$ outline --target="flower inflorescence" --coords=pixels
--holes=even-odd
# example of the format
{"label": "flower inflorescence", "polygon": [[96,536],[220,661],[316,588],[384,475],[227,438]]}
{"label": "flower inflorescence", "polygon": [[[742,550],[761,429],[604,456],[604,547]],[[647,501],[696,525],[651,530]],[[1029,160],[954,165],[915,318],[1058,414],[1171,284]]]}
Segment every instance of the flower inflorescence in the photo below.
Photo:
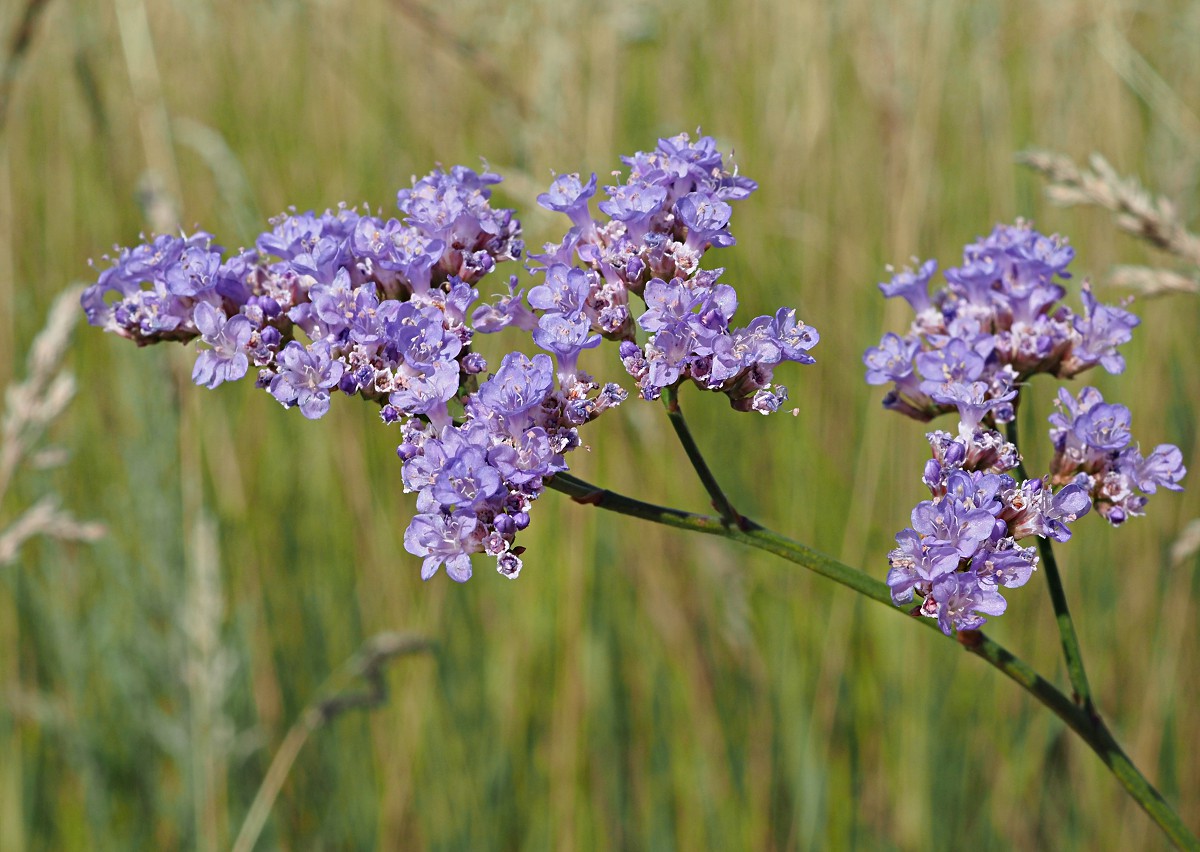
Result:
{"label": "flower inflorescence", "polygon": [[1073,483],[1086,491],[1099,513],[1115,527],[1131,517],[1142,515],[1148,497],[1161,487],[1171,490],[1181,490],[1180,481],[1186,473],[1179,447],[1161,443],[1147,456],[1143,456],[1138,445],[1131,440],[1129,409],[1122,405],[1105,403],[1099,391],[1092,387],[1084,387],[1076,398],[1065,389],[1060,389],[1057,402],[1061,412],[1050,415],[1050,438],[1055,452],[1050,468],[1054,483]]}
{"label": "flower inflorescence", "polygon": [[[405,548],[421,560],[426,580],[443,565],[455,581],[470,578],[472,553],[495,556],[499,573],[515,578],[523,567],[515,535],[529,525],[529,510],[550,477],[567,470],[564,454],[582,445],[578,429],[627,397],[619,384],[601,384],[578,367],[580,354],[607,339],[620,342],[620,358],[647,400],[686,380],[728,395],[735,408],[770,413],[786,398],[786,389],[772,384],[774,367],[785,360],[809,363],[818,335],[786,309],[731,329],[738,296],[717,271],[700,269],[699,260],[709,248],[731,246],[730,204],[755,190],[755,183],[727,170],[713,139],[682,134],[623,160],[631,171],[625,183],[607,187],[597,221],[588,207],[598,181],[561,174],[538,201],[570,217],[572,228],[526,267],[542,280],[525,294],[515,274],[495,302],[480,304],[476,285],[501,263],[522,257],[521,225],[512,211],[491,206],[491,189],[501,178],[460,166],[430,173],[396,195],[401,218],[385,218],[351,208],[280,216],[252,247],[227,257],[209,233],[156,236],[131,249],[119,249],[81,300],[89,322],[141,344],[200,341],[192,379],[211,389],[257,370],[256,385],[311,420],[325,415],[336,392],[374,401],[385,424],[399,424],[403,487],[417,494],[416,513],[405,534]],[[509,353],[494,374],[472,344],[475,335],[511,327],[525,330],[546,354]],[[635,318],[631,296],[644,300],[647,309]],[[639,329],[648,336],[644,349],[636,343]]]}
{"label": "flower inflorescence", "polygon": [[922,475],[933,499],[919,503],[889,556],[888,583],[897,606],[920,598],[918,613],[936,619],[943,632],[976,629],[1008,606],[999,589],[1023,586],[1039,563],[1037,549],[1018,543],[1032,535],[1063,543],[1071,537],[1070,524],[1094,508],[1114,526],[1142,512],[1146,498],[1160,487],[1177,490],[1185,472],[1179,448],[1163,444],[1145,458],[1130,440],[1128,408],[1105,403],[1095,388],[1085,388],[1077,398],[1060,389],[1060,412],[1049,417],[1055,454],[1048,476],[1019,481],[1010,474],[1022,461],[1018,449],[994,427],[1014,420],[1021,385],[1037,372],[1067,378],[1098,364],[1114,374],[1125,367],[1116,347],[1128,341],[1139,320],[1122,308],[1098,304],[1085,283],[1082,290],[1085,312],[1082,316],[1055,305],[1066,293],[1054,279],[1063,278],[1074,251],[1059,237],[1045,237],[1022,223],[997,227],[990,236],[966,247],[963,267],[946,271],[947,287],[930,296],[927,287],[937,265],[931,260],[880,285],[886,297],[903,296],[918,314],[907,336],[889,334],[864,356],[869,384],[893,383],[884,406],[923,421],[950,410],[959,416],[957,435],[938,430],[927,435],[933,454]]}
{"label": "flower inflorescence", "polygon": [[[593,219],[589,202],[598,185],[594,173],[585,184],[578,174],[560,175],[538,200],[546,208],[566,214],[573,224],[562,240],[534,255],[546,282],[529,293],[529,303],[541,314],[533,333],[538,344],[554,351],[547,338],[572,340],[583,337],[585,325],[597,335],[619,341],[620,358],[644,399],[657,399],[665,389],[688,379],[703,389],[726,393],[735,409],[772,413],[787,399],[787,388],[772,384],[774,367],[785,361],[813,364],[809,351],[820,340],[816,330],[797,320],[795,310],[782,308],[772,316],[760,316],[744,327],[730,326],[739,303],[734,287],[720,281],[723,269],[701,270],[700,259],[710,249],[735,245],[729,229],[732,205],[757,189],[756,183],[725,168],[723,158],[710,136],[691,142],[686,134],[662,140],[654,151],[622,158],[631,171],[625,183],[604,187],[608,198],[597,205],[604,219]],[[636,320],[630,312],[631,296],[641,297],[647,308]],[[637,329],[649,334],[643,345],[637,342]]]}
{"label": "flower inflorescence", "polygon": [[934,455],[926,465],[923,478],[933,498],[918,504],[911,513],[911,526],[896,535],[897,546],[890,554],[887,581],[897,606],[921,596],[920,614],[936,619],[944,632],[979,628],[985,621],[984,615],[1001,615],[1007,604],[998,587],[1015,588],[1025,584],[1038,564],[1037,548],[1019,545],[1019,541],[1034,535],[1062,542],[1070,538],[1069,524],[1088,512],[1092,504],[1084,487],[1073,483],[1054,491],[1043,478],[1019,481],[1009,474],[1019,463],[1018,449],[994,429],[977,426],[954,435],[938,430],[927,435]]}
{"label": "flower inflorescence", "polygon": [[1124,360],[1116,348],[1129,341],[1139,319],[1121,307],[1098,304],[1086,282],[1082,289],[1083,315],[1059,303],[1067,291],[1056,279],[1070,279],[1067,269],[1075,252],[1061,237],[1041,235],[1027,223],[1019,221],[1015,226],[998,225],[989,236],[965,247],[962,266],[945,270],[946,285],[930,294],[929,285],[938,265],[932,260],[896,274],[890,282],[878,285],[887,298],[902,297],[917,313],[907,335],[885,334],[879,346],[866,351],[867,383],[894,385],[884,399],[884,406],[923,421],[957,409],[960,400],[971,399],[982,415],[991,411],[996,422],[1009,422],[1013,409],[1010,395],[1016,385],[1041,372],[1067,379],[1100,363],[1110,374],[1124,371]]}

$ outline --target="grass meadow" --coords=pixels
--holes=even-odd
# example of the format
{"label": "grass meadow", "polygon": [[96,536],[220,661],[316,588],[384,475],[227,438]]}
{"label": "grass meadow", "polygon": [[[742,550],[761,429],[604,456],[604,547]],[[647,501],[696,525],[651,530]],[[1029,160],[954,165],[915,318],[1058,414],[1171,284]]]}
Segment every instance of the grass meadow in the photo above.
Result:
{"label": "grass meadow", "polygon": [[[171,344],[142,350],[82,324],[64,357],[78,380],[78,396],[50,430],[69,458],[56,469],[23,471],[0,506],[2,522],[52,490],[77,517],[104,522],[109,534],[95,545],[33,540],[0,573],[0,849],[229,849],[287,732],[369,637],[390,630],[430,637],[439,649],[386,667],[387,703],[314,730],[283,780],[256,849],[1158,849],[1166,842],[1090,751],[1011,681],[901,616],[766,555],[603,513],[548,492],[536,507],[522,577],[510,583],[480,560],[472,582],[423,581],[401,538],[414,507],[402,490],[393,437],[369,407],[338,399],[328,417],[311,423],[244,381],[210,392],[190,385],[191,353]],[[788,303],[822,333],[815,366],[780,371],[800,416],[752,417],[688,388],[681,397],[700,444],[737,507],[758,521],[883,578],[893,537],[923,494],[924,427],[880,409],[881,391],[862,382],[861,351],[908,322],[905,305],[885,304],[875,284],[914,255],[955,263],[965,242],[1021,215],[1072,238],[1077,277],[1090,277],[1108,302],[1122,294],[1104,284],[1113,263],[1163,262],[1096,210],[1053,208],[1013,154],[1036,145],[1084,158],[1093,150],[1195,212],[1200,171],[1200,4],[1106,0],[1003,2],[524,0],[505,5],[469,0],[48,0],[6,81],[11,96],[0,142],[0,384],[14,380],[56,294],[94,275],[87,262],[151,229],[147,185],[227,246],[247,245],[278,211],[360,203],[393,210],[395,191],[436,164],[489,165],[506,176],[496,198],[519,210],[530,247],[560,236],[565,220],[533,203],[555,171],[609,172],[660,136],[703,127],[762,188],[734,212],[736,247],[719,253],[748,317]],[[1200,487],[1190,479],[1118,531],[1087,517],[1058,553],[1098,702],[1125,748],[1194,829],[1200,828],[1198,556],[1171,562],[1170,547],[1200,510]],[[1130,407],[1143,446],[1172,441],[1200,469],[1200,297],[1178,295],[1134,304],[1142,318],[1121,377],[1092,372],[1084,379]],[[597,485],[700,512],[708,503],[659,406],[631,400],[587,429],[572,470]],[[1067,683],[1044,581],[1037,575],[987,631],[1062,686]],[[1044,427],[1053,387],[1036,382],[1021,419],[1031,471],[1049,463]],[[583,366],[608,379],[624,378],[609,347],[585,355]],[[5,46],[29,3],[0,5]],[[501,335],[480,345],[494,359],[517,339]]]}

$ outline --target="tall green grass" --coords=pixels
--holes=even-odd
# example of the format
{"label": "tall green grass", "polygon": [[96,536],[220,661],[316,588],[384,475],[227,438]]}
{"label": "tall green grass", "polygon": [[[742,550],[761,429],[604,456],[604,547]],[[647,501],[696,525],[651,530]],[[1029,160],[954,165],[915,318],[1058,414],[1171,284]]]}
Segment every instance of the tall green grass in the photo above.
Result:
{"label": "tall green grass", "polygon": [[[341,716],[306,744],[274,807],[261,848],[533,849],[1154,848],[1161,838],[1093,756],[1008,681],[893,614],[765,556],[604,515],[549,493],[538,504],[522,579],[512,583],[483,568],[467,586],[422,581],[401,543],[412,501],[401,490],[393,437],[363,405],[343,404],[313,424],[250,387],[192,388],[188,353],[167,345],[146,351],[88,329],[69,353],[82,391],[55,434],[73,455],[68,467],[22,484],[5,511],[52,483],[76,512],[108,523],[110,538],[91,548],[43,544],[0,573],[0,849],[228,847],[283,736],[329,676],[374,632],[405,629],[436,639],[440,653],[395,664],[390,702],[373,713]],[[810,2],[450,1],[423,8],[412,1],[60,0],[47,6],[18,79],[0,152],[0,380],[11,376],[57,290],[92,274],[85,261],[148,227],[135,193],[148,167],[179,202],[182,223],[210,228],[230,248],[249,243],[271,213],[363,201],[388,210],[397,189],[435,164],[487,162],[507,176],[500,199],[521,209],[531,247],[553,238],[563,223],[532,204],[553,171],[609,171],[660,135],[703,126],[761,186],[733,221],[739,244],[719,257],[752,313],[789,303],[822,332],[818,365],[785,375],[800,417],[751,418],[691,391],[682,396],[695,433],[735,504],[755,519],[883,576],[890,540],[922,493],[923,428],[879,411],[879,392],[861,383],[860,352],[906,320],[873,286],[912,255],[954,261],[963,243],[1020,214],[1071,236],[1083,276],[1145,255],[1096,211],[1050,209],[1012,155],[1031,144],[1107,158],[1191,206],[1199,177],[1200,9],[1189,3]],[[1200,507],[1194,482],[1117,532],[1089,517],[1060,556],[1098,701],[1132,755],[1194,827],[1200,826],[1200,723],[1195,557],[1171,568],[1167,548]],[[1196,468],[1199,300],[1146,302],[1125,376],[1087,378],[1131,406],[1142,443],[1176,442]],[[658,406],[630,402],[588,429],[577,473],[613,489],[696,510],[707,503]],[[1043,582],[1036,578],[989,629],[999,640],[1065,684]],[[1041,434],[1052,388],[1037,384],[1022,434]],[[0,11],[5,33],[20,15],[15,1]],[[1045,446],[1029,448],[1033,471],[1048,464]],[[613,358],[586,366],[619,379]],[[483,342],[496,357],[513,338]]]}

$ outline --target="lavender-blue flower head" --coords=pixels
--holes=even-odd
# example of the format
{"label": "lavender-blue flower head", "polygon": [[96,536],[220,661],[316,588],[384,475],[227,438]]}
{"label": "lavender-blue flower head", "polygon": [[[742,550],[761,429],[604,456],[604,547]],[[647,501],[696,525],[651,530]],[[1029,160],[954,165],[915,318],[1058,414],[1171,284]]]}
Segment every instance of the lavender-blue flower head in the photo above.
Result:
{"label": "lavender-blue flower head", "polygon": [[201,334],[192,318],[197,302],[207,301],[229,316],[237,312],[238,305],[226,305],[217,290],[220,274],[221,251],[208,233],[198,232],[190,236],[160,235],[132,249],[119,249],[95,284],[86,289],[80,300],[90,323],[144,345],[165,340],[190,341]]}
{"label": "lavender-blue flower head", "polygon": [[[81,299],[90,322],[144,344],[167,340],[190,341],[199,337],[211,348],[200,351],[194,372],[195,382],[213,387],[246,374],[250,361],[260,368],[258,383],[285,405],[297,405],[307,417],[319,417],[328,409],[331,393],[357,394],[376,401],[391,400],[407,413],[444,419],[445,404],[480,369],[476,358],[464,367],[472,334],[466,312],[478,295],[471,285],[500,262],[521,255],[520,226],[511,210],[492,208],[488,198],[498,176],[457,167],[448,172],[436,170],[397,196],[406,221],[378,219],[343,206],[323,214],[291,213],[274,220],[271,229],[257,237],[255,250],[226,259],[207,233],[176,237],[163,235],[132,249],[121,249]],[[309,340],[305,344],[294,339],[297,329]]]}
{"label": "lavender-blue flower head", "polygon": [[899,547],[890,553],[888,581],[897,605],[921,597],[918,613],[938,620],[943,631],[977,629],[986,619],[1004,612],[1007,603],[996,587],[1015,588],[1025,584],[1038,563],[1035,549],[1017,544],[1032,535],[1065,542],[1071,535],[1069,526],[1092,507],[1084,489],[1072,482],[1054,491],[1046,480],[1034,479],[1019,483],[1008,475],[1020,462],[1016,447],[982,421],[988,409],[1005,403],[1003,398],[985,398],[985,383],[947,382],[934,395],[958,406],[961,420],[956,435],[938,430],[927,435],[934,456],[924,466],[922,479],[933,499],[921,502],[912,510],[911,525],[896,536]]}
{"label": "lavender-blue flower head", "polygon": [[1115,347],[1127,341],[1138,320],[1121,308],[1098,305],[1085,283],[1083,317],[1055,305],[1066,291],[1055,279],[1065,279],[1074,252],[1059,237],[1046,238],[1020,222],[1015,227],[999,226],[991,235],[965,248],[963,266],[946,271],[946,287],[930,295],[927,287],[936,265],[928,261],[915,272],[906,269],[881,287],[885,295],[903,297],[917,314],[907,336],[889,334],[864,356],[869,384],[892,384],[883,404],[922,421],[952,409],[960,415],[957,434],[937,430],[927,435],[934,456],[924,466],[922,478],[933,498],[918,504],[889,557],[888,582],[897,605],[921,598],[918,613],[936,619],[944,632],[975,629],[1008,606],[997,588],[1023,586],[1038,563],[1035,549],[1017,543],[1033,535],[1063,543],[1072,536],[1071,524],[1094,508],[1114,526],[1141,512],[1148,496],[1158,488],[1177,489],[1185,471],[1178,447],[1161,445],[1147,458],[1131,443],[1129,410],[1103,401],[1095,388],[1084,388],[1076,398],[1060,389],[1060,412],[1050,417],[1055,454],[1050,475],[1019,482],[1008,474],[1021,462],[1017,450],[993,426],[1013,420],[1018,385],[1036,372],[1067,378],[1098,363],[1115,373],[1125,366]]}
{"label": "lavender-blue flower head", "polygon": [[1154,494],[1159,487],[1171,490],[1182,490],[1180,482],[1186,473],[1179,448],[1169,444],[1158,445],[1148,457],[1143,457],[1130,432],[1131,415],[1124,405],[1105,403],[1099,391],[1092,387],[1084,387],[1076,398],[1064,389],[1060,389],[1057,401],[1060,411],[1050,415],[1050,438],[1055,450],[1050,470],[1055,483],[1070,483],[1084,493],[1100,514],[1115,527],[1131,517],[1144,514],[1146,495]]}
{"label": "lavender-blue flower head", "polygon": [[[946,286],[930,294],[929,285],[937,265],[929,260],[916,271],[905,269],[880,286],[885,296],[905,298],[917,314],[906,336],[886,334],[879,347],[868,349],[864,357],[869,384],[893,384],[884,406],[924,421],[959,406],[944,394],[936,396],[940,383],[984,381],[986,398],[1001,398],[1008,392],[1005,384],[1018,385],[1039,372],[1067,379],[1098,364],[1113,374],[1122,371],[1125,363],[1115,348],[1129,340],[1138,319],[1120,307],[1098,305],[1085,281],[1082,293],[1084,315],[1078,315],[1059,303],[1066,291],[1057,280],[1071,278],[1067,269],[1075,252],[1060,236],[1045,237],[1020,220],[1013,226],[1000,225],[987,237],[965,247],[962,266],[945,270]],[[1000,424],[1011,419],[1016,401],[1010,406],[997,406],[991,412],[991,420]],[[1007,373],[1008,381],[996,381],[998,373]]]}
{"label": "lavender-blue flower head", "polygon": [[[155,237],[132,249],[119,249],[81,300],[90,322],[141,343],[200,340],[193,380],[211,388],[242,377],[255,365],[256,385],[312,420],[326,414],[335,395],[358,396],[380,405],[381,421],[399,429],[403,487],[416,494],[416,513],[405,535],[405,550],[422,558],[422,577],[429,578],[443,566],[455,581],[469,578],[473,553],[494,556],[499,573],[514,578],[523,566],[516,536],[530,524],[529,510],[549,478],[566,470],[565,454],[582,445],[578,429],[627,398],[620,385],[599,383],[579,367],[580,354],[607,339],[619,341],[619,355],[647,399],[684,380],[727,394],[735,408],[769,413],[783,406],[788,391],[773,383],[773,370],[784,361],[810,363],[818,335],[788,308],[733,327],[738,294],[699,261],[711,249],[732,246],[731,203],[752,193],[757,185],[727,169],[713,139],[680,134],[627,159],[627,180],[609,187],[591,214],[597,179],[561,174],[538,201],[570,218],[572,227],[558,244],[547,247],[530,271],[545,277],[526,293],[515,274],[494,302],[480,304],[476,285],[500,264],[523,255],[520,224],[512,211],[491,206],[491,192],[500,177],[459,166],[435,170],[397,193],[398,217],[386,218],[343,205],[322,213],[287,211],[247,249],[227,258],[207,233]],[[546,354],[505,356],[494,375],[472,346],[474,335],[510,327],[523,329]]]}
{"label": "lavender-blue flower head", "polygon": [[[787,398],[786,388],[773,384],[774,368],[784,361],[814,363],[808,352],[820,339],[816,331],[797,319],[794,309],[781,309],[772,316],[760,316],[742,329],[731,324],[738,302],[734,288],[719,281],[721,270],[702,270],[699,260],[710,250],[735,244],[729,228],[732,202],[748,196],[757,184],[728,171],[713,138],[680,135],[660,140],[656,150],[621,158],[631,169],[625,182],[605,187],[606,198],[596,205],[607,221],[592,218],[589,202],[597,187],[594,174],[586,183],[575,173],[560,175],[538,199],[543,207],[566,214],[573,224],[562,240],[535,256],[532,271],[545,275],[545,282],[528,290],[528,311],[524,310],[515,287],[496,305],[479,309],[474,318],[476,330],[491,331],[513,324],[532,331],[536,344],[556,357],[560,377],[567,379],[576,373],[580,351],[599,344],[601,337],[620,341],[620,358],[644,399],[657,399],[665,389],[689,380],[704,389],[726,393],[735,409],[775,412]],[[639,296],[647,309],[637,318],[632,307]],[[638,328],[649,335],[644,344],[637,345]]]}

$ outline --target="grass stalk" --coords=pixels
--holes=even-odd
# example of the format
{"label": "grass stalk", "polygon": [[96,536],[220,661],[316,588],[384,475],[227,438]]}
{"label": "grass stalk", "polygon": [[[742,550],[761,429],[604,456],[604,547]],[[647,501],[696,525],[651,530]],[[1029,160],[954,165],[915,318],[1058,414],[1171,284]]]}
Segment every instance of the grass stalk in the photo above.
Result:
{"label": "grass stalk", "polygon": [[342,674],[349,674],[365,683],[367,688],[360,692],[347,692],[342,689],[310,703],[284,737],[252,802],[233,846],[233,852],[251,852],[261,834],[272,807],[302,748],[312,733],[325,726],[348,710],[377,708],[387,700],[387,689],[384,677],[384,668],[390,661],[404,656],[434,651],[435,645],[425,637],[399,633],[384,633],[372,637],[341,668]]}

